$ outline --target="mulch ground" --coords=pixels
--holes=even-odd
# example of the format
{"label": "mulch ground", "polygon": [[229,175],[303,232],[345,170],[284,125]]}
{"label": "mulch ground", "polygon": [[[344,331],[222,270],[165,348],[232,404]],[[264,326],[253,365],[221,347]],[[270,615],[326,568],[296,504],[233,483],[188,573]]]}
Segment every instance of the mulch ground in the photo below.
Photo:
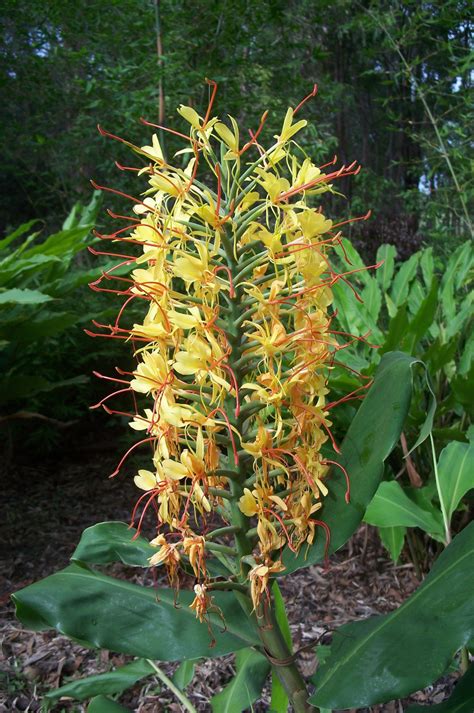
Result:
{"label": "mulch ground", "polygon": [[[103,520],[127,520],[137,492],[131,480],[110,480],[106,477],[114,469],[116,458],[104,451],[76,449],[74,465],[69,459],[49,461],[40,465],[10,465],[4,468],[2,490],[6,511],[0,520],[0,601],[2,605],[0,616],[3,656],[0,666],[3,681],[0,696],[0,713],[40,711],[43,693],[74,678],[104,672],[130,661],[130,657],[110,652],[84,649],[54,631],[32,632],[25,630],[15,618],[10,600],[11,593],[65,566],[84,528]],[[374,530],[363,525],[349,543],[331,558],[330,567],[312,566],[282,580],[282,589],[287,605],[296,649],[319,637],[330,637],[330,632],[344,623],[391,611],[399,606],[419,584],[412,565],[407,559],[396,567],[388,558]],[[233,655],[207,661],[197,666],[195,676],[186,694],[200,712],[211,711],[209,701],[232,677],[235,671]],[[157,679],[150,678],[121,695],[120,702],[137,713],[179,712],[184,710],[168,689],[162,687]],[[453,679],[445,679],[406,700],[358,710],[376,713],[399,713],[411,702],[431,704],[442,701],[452,688]],[[299,663],[305,675],[313,674],[316,664],[315,656],[302,652]],[[87,706],[69,701],[63,701],[52,710],[82,713]],[[269,710],[269,691],[265,690],[262,699],[252,708],[256,713]],[[116,565],[114,575],[128,576],[127,568]],[[162,668],[170,676],[177,666],[164,664]]]}

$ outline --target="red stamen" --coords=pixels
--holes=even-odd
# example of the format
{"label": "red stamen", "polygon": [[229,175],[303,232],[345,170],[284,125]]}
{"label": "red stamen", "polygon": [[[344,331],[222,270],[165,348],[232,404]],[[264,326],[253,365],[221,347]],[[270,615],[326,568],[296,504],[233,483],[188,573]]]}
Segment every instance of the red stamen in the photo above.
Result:
{"label": "red stamen", "polygon": [[142,124],[168,132],[185,139],[190,142],[190,138],[189,136],[177,131],[161,125],[150,122],[146,120],[142,117],[140,117],[140,121]]}
{"label": "red stamen", "polygon": [[221,364],[222,368],[229,372],[233,385],[236,395],[236,400],[235,417],[238,418],[240,413],[240,405],[239,390],[237,380],[234,372],[231,367],[227,364]]}
{"label": "red stamen", "polygon": [[311,92],[298,104],[293,113],[294,116],[306,102],[310,99],[316,96],[318,89],[318,85],[315,83]]}
{"label": "red stamen", "polygon": [[216,94],[217,90],[217,83],[213,80],[206,78],[205,80],[208,85],[212,87],[212,91],[206,114],[203,122],[202,129],[205,129],[210,117],[210,115]]}
{"label": "red stamen", "polygon": [[224,270],[227,272],[229,280],[230,286],[229,295],[231,298],[235,297],[235,291],[232,276],[231,270],[226,266],[224,265],[219,265],[221,266],[216,266],[213,270],[214,275],[215,274],[220,270]]}
{"label": "red stamen", "polygon": [[329,464],[339,467],[343,471],[346,482],[346,487],[345,500],[349,505],[350,499],[350,482],[349,477],[347,471],[341,464],[337,462],[332,460],[327,459],[320,462],[324,465]]}
{"label": "red stamen", "polygon": [[208,416],[208,418],[212,418],[215,413],[218,412],[222,415],[227,426],[234,456],[234,462],[236,466],[239,465],[239,459],[237,450],[230,422],[227,415],[224,410],[220,407],[216,407]]}
{"label": "red stamen", "polygon": [[134,450],[141,445],[145,443],[150,442],[157,440],[156,437],[149,437],[151,438],[144,439],[136,443],[130,447],[121,459],[113,473],[108,477],[113,478],[119,473],[122,466],[124,462],[133,450]]}
{"label": "red stamen", "polygon": [[268,110],[266,110],[262,116],[259,126],[254,134],[250,129],[249,131],[250,137],[251,135],[251,140],[244,145],[242,149],[238,153],[239,157],[251,146],[256,143],[258,137],[262,130],[267,118],[268,114]]}
{"label": "red stamen", "polygon": [[326,566],[328,566],[328,552],[330,544],[330,529],[328,525],[324,522],[319,520],[311,519],[314,524],[324,529],[326,534],[326,542],[324,554],[324,558]]}
{"label": "red stamen", "polygon": [[132,391],[131,386],[127,388],[118,390],[109,394],[96,404],[88,407],[91,410],[98,408],[103,405],[103,403],[114,396],[123,393]]}

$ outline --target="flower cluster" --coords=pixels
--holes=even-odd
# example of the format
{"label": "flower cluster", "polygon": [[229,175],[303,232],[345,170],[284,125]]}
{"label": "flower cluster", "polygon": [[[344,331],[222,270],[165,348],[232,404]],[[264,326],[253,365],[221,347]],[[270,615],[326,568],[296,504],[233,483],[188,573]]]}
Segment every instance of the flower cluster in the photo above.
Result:
{"label": "flower cluster", "polygon": [[[212,116],[215,85],[205,117],[183,105],[178,111],[188,126],[188,133],[173,132],[184,142],[174,166],[165,159],[156,133],[149,146],[132,147],[145,161],[135,173],[147,182],[140,198],[132,198],[134,215],[115,233],[100,238],[130,244],[138,254],[119,256],[134,267],[129,277],[117,276],[116,267],[104,272],[92,287],[104,290],[105,281],[117,281],[118,289],[111,289],[126,299],[108,336],[132,340],[138,365],[128,379],[112,379],[126,386],[117,393],[130,391],[134,405],[129,426],[144,436],[136,445],[151,443],[153,463],[134,477],[141,492],[132,519],[140,531],[146,512],[156,517],[156,536],[150,543],[158,549],[149,564],[165,564],[174,586],[182,565],[197,577],[195,611],[202,620],[210,601],[213,579],[207,565],[209,556],[217,556],[229,570],[229,579],[249,585],[255,607],[267,590],[269,576],[282,571],[281,552],[284,545],[296,552],[306,543],[312,545],[319,522],[316,515],[328,490],[325,481],[330,462],[321,455],[321,446],[331,437],[327,381],[335,352],[342,347],[333,325],[331,285],[345,277],[332,271],[329,254],[340,242],[340,231],[314,205],[314,197],[331,190],[335,180],[359,171],[355,164],[334,169],[335,161],[321,167],[315,166],[293,139],[308,122],[294,118],[304,102],[287,112],[280,132],[266,149],[259,140],[267,116],[245,142],[233,117],[229,125]],[[144,302],[143,321],[123,326],[127,305],[136,300]],[[235,548],[215,542],[216,532],[235,536]],[[239,532],[253,545],[245,552]],[[144,409],[136,405],[136,395],[146,398]],[[218,517],[223,528],[212,531]],[[186,157],[183,169],[176,166]]]}

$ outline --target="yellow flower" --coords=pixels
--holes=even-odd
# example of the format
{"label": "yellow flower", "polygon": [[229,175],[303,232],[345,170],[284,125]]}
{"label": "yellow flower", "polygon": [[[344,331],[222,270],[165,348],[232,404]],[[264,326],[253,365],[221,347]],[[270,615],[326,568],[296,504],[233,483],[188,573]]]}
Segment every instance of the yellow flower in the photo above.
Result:
{"label": "yellow flower", "polygon": [[251,491],[247,487],[244,490],[244,495],[241,496],[239,502],[239,507],[243,514],[249,517],[256,515],[259,509],[258,502]]}
{"label": "yellow flower", "polygon": [[[145,516],[155,518],[157,533],[151,544],[158,549],[150,559],[150,565],[164,564],[175,587],[182,558],[187,558],[198,582],[191,607],[202,622],[210,608],[206,559],[218,551],[236,573],[247,571],[250,556],[255,559],[246,579],[255,608],[268,593],[269,577],[284,570],[278,552],[287,543],[295,552],[306,543],[313,544],[320,521],[314,518],[328,492],[328,463],[321,454],[321,447],[332,442],[327,383],[335,352],[341,347],[338,329],[333,327],[332,286],[339,278],[330,264],[331,253],[341,240],[333,225],[314,204],[318,195],[330,189],[335,180],[358,170],[353,165],[327,173],[296,147],[295,137],[308,123],[295,117],[305,100],[285,115],[280,133],[267,149],[262,135],[266,114],[248,142],[242,145],[244,133],[232,116],[226,123],[211,114],[216,85],[212,83],[211,101],[203,116],[192,107],[181,106],[178,111],[185,121],[187,133],[174,132],[182,143],[174,166],[165,161],[156,133],[139,151],[148,163],[136,173],[143,186],[137,192],[129,228],[120,227],[112,238],[133,249],[133,256],[120,255],[122,270],[108,269],[100,281],[123,298],[120,314],[109,335],[132,343],[137,364],[119,381],[121,398],[130,402],[115,413],[130,415],[130,427],[142,437],[136,445],[149,447],[153,467],[140,469],[133,479],[141,493],[135,510],[141,527]],[[234,553],[229,540],[236,508],[247,518],[255,518],[243,561]],[[227,534],[223,544],[208,534],[215,520],[221,517]],[[134,267],[125,277],[124,264]]]}

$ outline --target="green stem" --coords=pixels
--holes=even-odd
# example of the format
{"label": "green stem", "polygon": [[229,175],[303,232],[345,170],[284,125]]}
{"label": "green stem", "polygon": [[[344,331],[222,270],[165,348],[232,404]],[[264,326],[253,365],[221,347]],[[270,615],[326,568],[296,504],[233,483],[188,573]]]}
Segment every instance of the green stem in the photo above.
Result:
{"label": "green stem", "polygon": [[279,678],[284,687],[295,713],[309,713],[317,709],[308,702],[309,695],[306,684],[291,655],[290,650],[276,621],[272,607],[270,621],[265,622],[265,615],[257,616],[257,622],[259,622],[259,635],[272,664],[275,668]]}
{"label": "green stem", "polygon": [[185,709],[191,713],[197,713],[197,709],[193,705],[191,702],[185,695],[161,669],[151,660],[147,658],[147,661],[154,670],[159,679],[173,692],[177,699],[181,702]]}
{"label": "green stem", "polygon": [[206,537],[207,540],[226,534],[234,534],[240,530],[240,527],[230,526],[226,526],[224,527],[218,528],[207,534]]}
{"label": "green stem", "polygon": [[222,544],[205,541],[205,549],[214,552],[225,554],[234,557],[238,557],[238,552],[233,548]]}

